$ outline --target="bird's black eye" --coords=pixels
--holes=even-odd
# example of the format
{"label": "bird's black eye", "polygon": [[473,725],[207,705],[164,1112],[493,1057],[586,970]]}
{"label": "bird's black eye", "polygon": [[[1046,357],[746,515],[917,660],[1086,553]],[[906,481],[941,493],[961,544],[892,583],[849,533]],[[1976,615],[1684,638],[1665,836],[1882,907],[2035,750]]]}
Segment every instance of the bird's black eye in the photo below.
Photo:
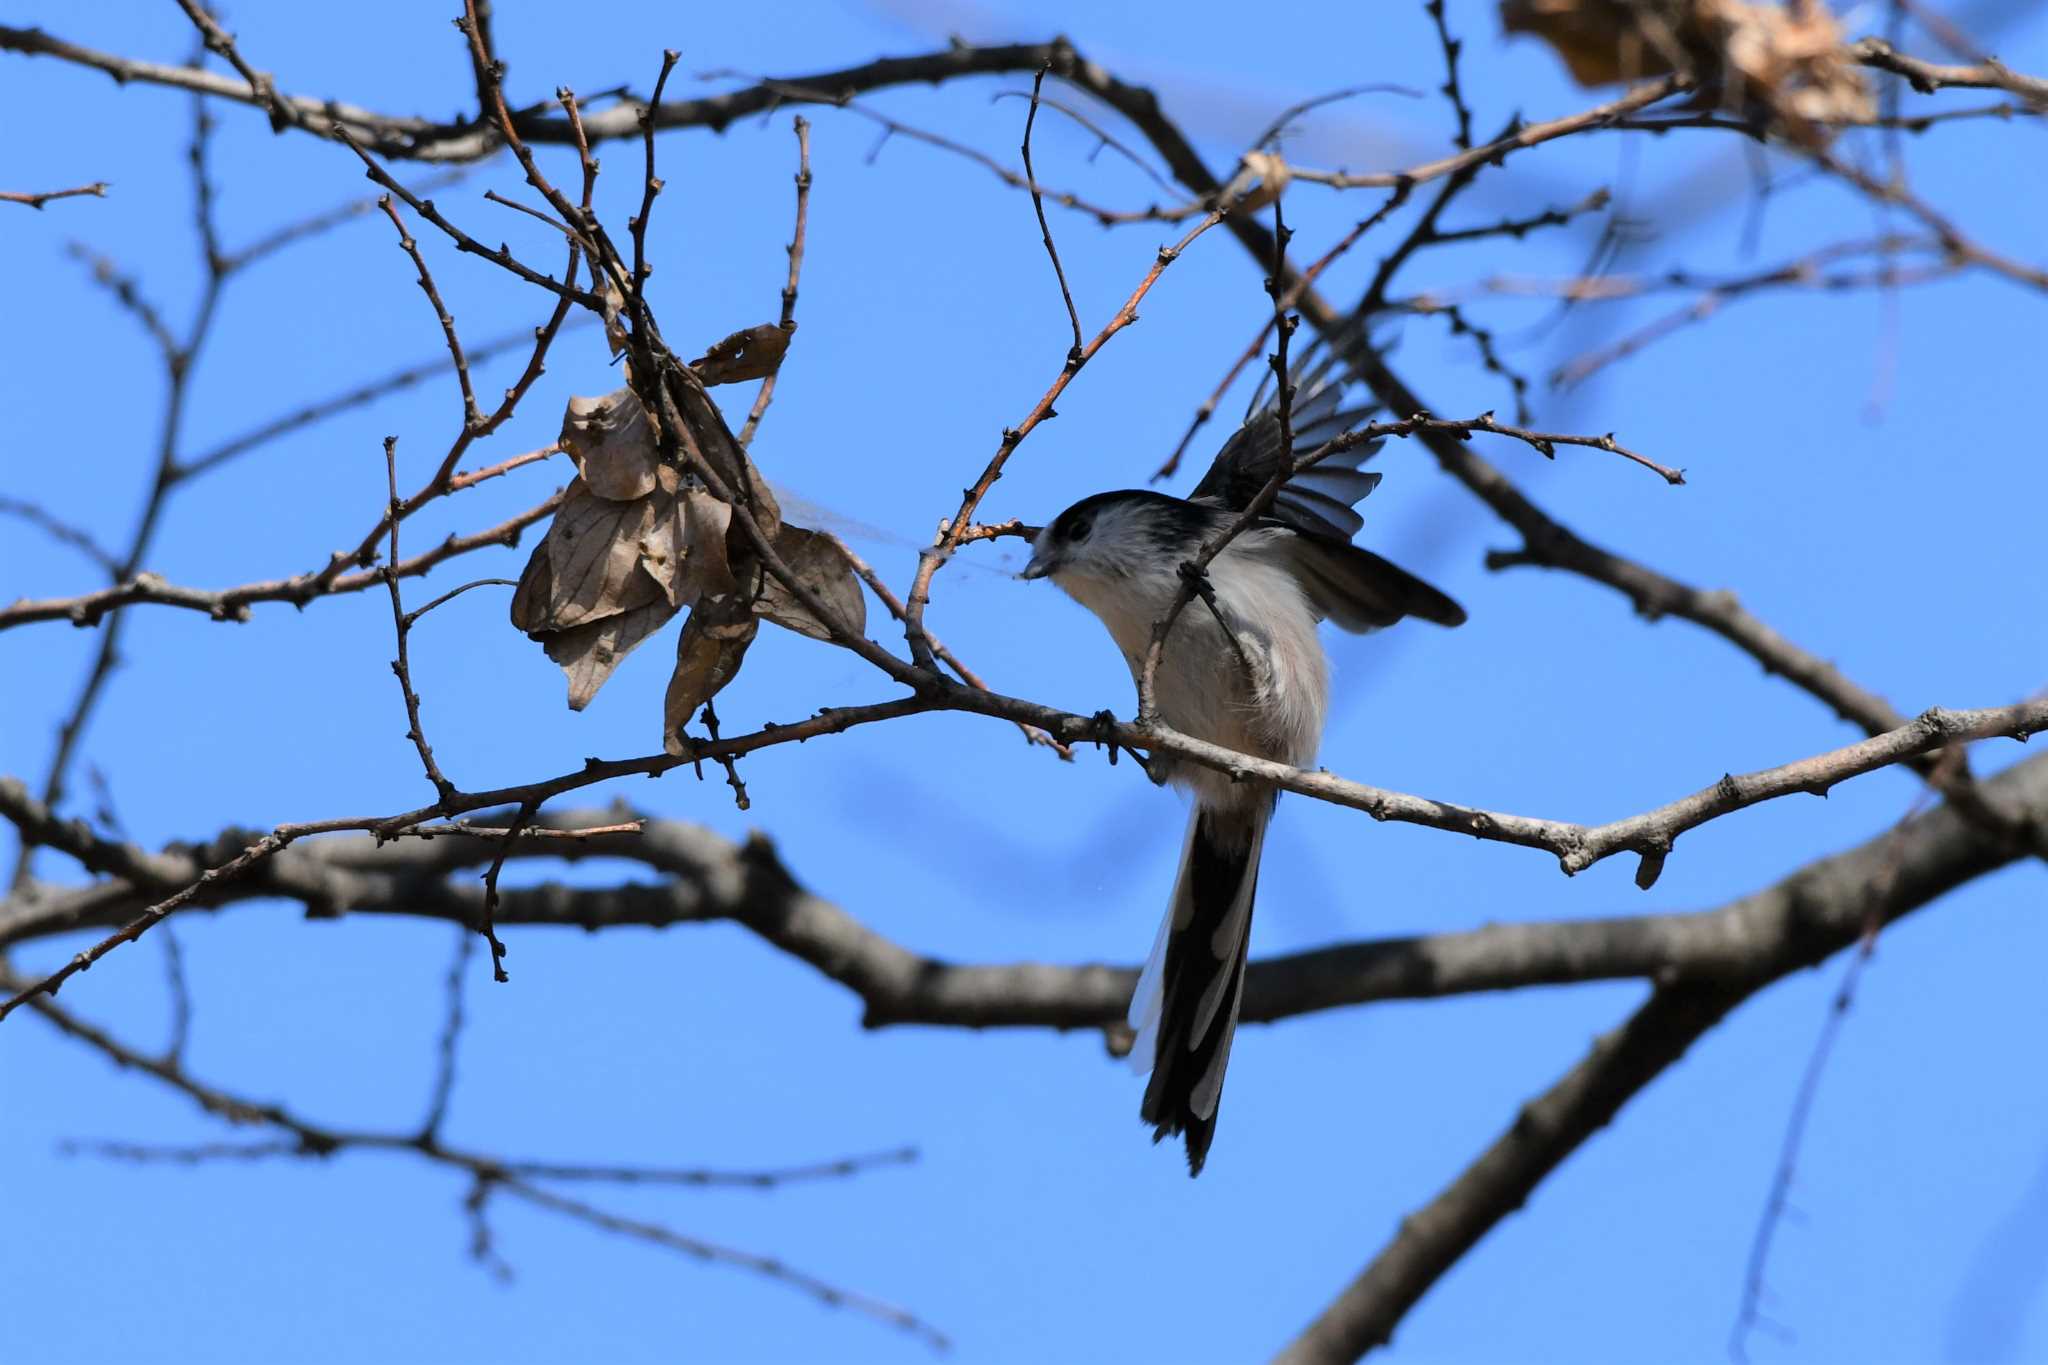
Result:
{"label": "bird's black eye", "polygon": [[1092,517],[1084,516],[1075,519],[1069,523],[1067,530],[1067,537],[1070,542],[1079,543],[1087,539],[1092,530],[1093,522]]}

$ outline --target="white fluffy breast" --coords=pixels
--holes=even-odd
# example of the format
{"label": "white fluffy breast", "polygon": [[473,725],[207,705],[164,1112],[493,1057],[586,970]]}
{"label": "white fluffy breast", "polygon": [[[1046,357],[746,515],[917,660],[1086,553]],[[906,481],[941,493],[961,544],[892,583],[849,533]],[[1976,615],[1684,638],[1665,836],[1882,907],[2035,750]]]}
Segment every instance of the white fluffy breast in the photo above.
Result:
{"label": "white fluffy breast", "polygon": [[[1167,641],[1155,685],[1161,718],[1176,730],[1230,748],[1298,766],[1310,764],[1317,751],[1327,709],[1329,665],[1317,635],[1315,615],[1301,587],[1277,552],[1277,538],[1292,533],[1262,529],[1249,532],[1227,547],[1209,567],[1209,580],[1221,610],[1249,662],[1243,660],[1209,607],[1198,597],[1181,612]],[[1141,563],[1073,565],[1052,575],[1057,585],[1103,620],[1137,681],[1156,623],[1170,607],[1180,586],[1172,567],[1155,556]],[[1191,766],[1173,775],[1208,804],[1234,805],[1254,796],[1223,774]]]}

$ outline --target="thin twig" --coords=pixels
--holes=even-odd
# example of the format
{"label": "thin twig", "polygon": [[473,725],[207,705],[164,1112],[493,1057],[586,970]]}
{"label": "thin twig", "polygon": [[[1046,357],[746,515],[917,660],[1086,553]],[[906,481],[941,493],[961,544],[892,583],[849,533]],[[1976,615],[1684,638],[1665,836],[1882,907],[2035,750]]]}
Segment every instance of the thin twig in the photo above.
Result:
{"label": "thin twig", "polygon": [[[801,1181],[848,1177],[915,1160],[915,1153],[893,1152],[756,1172],[695,1172],[658,1168],[599,1168],[507,1159],[447,1145],[434,1137],[411,1133],[350,1131],[313,1124],[278,1104],[248,1100],[197,1080],[182,1068],[144,1053],[49,1001],[37,999],[32,1007],[58,1030],[123,1066],[148,1074],[229,1122],[265,1124],[290,1136],[288,1140],[179,1146],[110,1142],[71,1142],[64,1150],[128,1161],[192,1164],[215,1160],[322,1159],[349,1150],[407,1153],[470,1177],[469,1209],[474,1237],[483,1236],[482,1259],[492,1260],[482,1208],[493,1190],[501,1190],[589,1226],[758,1274],[835,1307],[843,1307],[908,1331],[943,1350],[947,1340],[909,1311],[837,1286],[777,1259],[686,1237],[662,1226],[611,1214],[532,1182],[548,1179],[770,1188]],[[16,984],[0,969],[0,986]]]}
{"label": "thin twig", "polygon": [[[645,281],[652,270],[646,259],[645,237],[655,199],[663,189],[664,183],[656,174],[655,128],[650,111],[644,107],[639,111],[639,122],[644,136],[645,160],[643,195],[639,213],[628,222],[633,245],[633,261],[631,285],[636,306],[644,306]],[[665,49],[650,105],[659,105],[668,79],[680,56],[675,49]]]}
{"label": "thin twig", "polygon": [[[796,328],[795,309],[806,243],[808,201],[813,178],[810,165],[809,122],[799,115],[794,117],[793,128],[798,143],[799,165],[795,178],[796,192],[795,222],[791,239],[786,251],[789,263],[787,281],[782,291],[779,327],[791,338]],[[741,449],[749,448],[774,394],[781,371],[780,363],[766,376],[737,438]]]}
{"label": "thin twig", "polygon": [[[133,285],[102,260],[94,259],[95,278],[112,288],[119,300],[144,323],[157,343],[165,373],[165,393],[159,423],[154,465],[141,513],[124,554],[110,576],[121,582],[135,578],[153,543],[176,480],[178,444],[181,440],[193,366],[209,338],[226,281],[217,242],[209,167],[213,123],[202,98],[193,98],[193,129],[187,159],[193,177],[195,213],[205,276],[199,301],[183,338],[175,337]],[[41,796],[46,806],[60,806],[79,743],[115,668],[124,631],[119,618],[102,631],[90,666],[59,729],[56,746],[45,773]],[[33,873],[34,844],[23,840],[8,884],[19,889]],[[75,248],[74,254],[91,259],[89,254]]]}
{"label": "thin twig", "polygon": [[387,471],[389,547],[384,576],[389,593],[396,642],[395,656],[390,666],[400,686],[408,721],[407,737],[414,746],[426,776],[444,802],[455,796],[458,789],[441,771],[425,733],[420,713],[420,701],[411,679],[408,643],[412,620],[405,612],[395,567],[402,562],[399,547],[400,500],[397,487],[395,451],[398,438],[387,435],[383,443]]}
{"label": "thin twig", "polygon": [[1053,267],[1072,330],[1072,346],[1069,353],[1069,363],[1079,366],[1083,344],[1082,330],[1069,286],[1050,230],[1032,162],[1032,134],[1039,105],[1041,92],[1048,67],[1041,67],[1035,75],[1021,149],[1026,178],[1030,183],[1030,195],[1041,233],[1042,241]]}
{"label": "thin twig", "polygon": [[5,1020],[17,1007],[41,995],[54,995],[70,977],[91,967],[111,950],[137,939],[150,928],[218,882],[234,879],[290,842],[274,832],[257,840],[227,862],[209,869],[187,887],[152,905],[119,931],[70,959],[64,966],[21,988],[0,1005],[0,1020]]}
{"label": "thin twig", "polygon": [[[721,766],[726,774],[727,781],[733,792],[736,808],[743,812],[750,809],[751,801],[744,783],[738,773],[736,759],[731,755],[716,755],[715,759]],[[701,721],[714,746],[720,740],[719,725],[713,701],[707,697],[701,709]]]}
{"label": "thin twig", "polygon": [[1014,451],[1039,425],[1057,415],[1054,403],[1089,360],[1117,333],[1138,320],[1138,306],[1166,269],[1200,236],[1221,221],[1228,209],[1220,208],[1209,213],[1173,245],[1160,248],[1149,270],[1113,317],[1078,354],[1070,354],[1060,372],[1021,423],[1004,431],[997,450],[973,485],[964,490],[960,510],[947,522],[932,546],[921,552],[919,566],[906,600],[905,632],[914,658],[922,667],[930,668],[932,655],[922,624],[933,577],[960,542],[959,537]]}
{"label": "thin twig", "polygon": [[[197,611],[219,621],[248,621],[252,603],[285,602],[301,607],[321,597],[357,592],[385,583],[388,571],[399,578],[418,577],[446,560],[493,546],[514,547],[525,528],[552,515],[560,507],[560,492],[501,523],[467,535],[450,535],[440,544],[389,569],[383,566],[354,573],[308,572],[288,578],[260,581],[217,591],[173,585],[150,573],[137,574],[110,588],[69,598],[24,600],[0,609],[0,629],[47,621],[66,620],[79,627],[90,626],[130,605],[145,603]],[[472,482],[504,472],[500,466],[478,472]],[[344,555],[340,561],[345,567],[354,557]]]}
{"label": "thin twig", "polygon": [[[877,572],[840,537],[828,531],[815,533],[825,536],[841,553],[855,573],[899,623],[905,619],[905,605]],[[986,681],[966,665],[936,635],[928,635],[935,657],[955,672],[968,686],[989,691]],[[1072,761],[1072,749],[1040,727],[1020,722],[1018,728],[1028,743],[1050,748],[1063,760]],[[970,528],[960,538],[962,544],[1006,534],[1025,534],[1021,524],[1013,522],[1003,527],[979,526]],[[1029,528],[1032,535],[1038,528]]]}
{"label": "thin twig", "polygon": [[485,586],[505,586],[518,588],[517,580],[497,578],[484,578],[465,583],[440,595],[422,606],[405,613],[401,619],[403,624],[408,630],[421,617],[454,598],[472,589]]}
{"label": "thin twig", "polygon": [[36,504],[0,494],[0,515],[16,517],[38,527],[54,539],[79,551],[111,576],[119,575],[120,563],[113,553],[100,546],[89,533],[57,518]]}
{"label": "thin twig", "polygon": [[[1276,323],[1275,315],[1263,318],[1259,331],[1197,410],[1182,438],[1166,461],[1151,476],[1152,483],[1173,476],[1197,432],[1210,419],[1222,397],[1243,370],[1262,350]],[[1289,288],[1285,297],[1285,307],[1292,310],[1326,268],[1345,254],[1374,227],[1383,221],[1406,202],[1410,191],[1404,187],[1396,189],[1374,213],[1359,221],[1322,256],[1305,268]]]}
{"label": "thin twig", "polygon": [[53,191],[29,192],[0,190],[0,202],[22,204],[40,211],[50,201],[84,196],[105,197],[110,182],[95,182],[87,185]]}
{"label": "thin twig", "polygon": [[417,271],[417,283],[433,306],[451,356],[462,401],[464,427],[481,426],[483,419],[476,401],[469,372],[469,362],[465,355],[452,317],[445,305],[414,239],[407,230],[388,194],[379,198],[377,206],[390,218],[399,235],[399,245],[412,261]]}
{"label": "thin twig", "polygon": [[1472,113],[1465,100],[1459,81],[1459,64],[1462,42],[1451,35],[1446,21],[1444,0],[1426,0],[1423,7],[1431,20],[1443,52],[1447,74],[1445,83],[1439,89],[1452,106],[1456,119],[1455,145],[1463,151],[1471,148]]}
{"label": "thin twig", "polygon": [[457,1074],[458,1047],[465,1020],[465,988],[467,967],[473,954],[475,938],[466,928],[457,927],[456,949],[444,983],[445,1009],[444,1022],[436,1050],[436,1072],[425,1117],[420,1128],[421,1141],[430,1143],[437,1140],[449,1106]]}
{"label": "thin twig", "polygon": [[507,950],[496,934],[495,919],[499,896],[499,878],[507,855],[540,809],[542,799],[533,799],[522,803],[510,826],[500,840],[497,853],[482,878],[484,894],[477,931],[485,937],[490,947],[494,982],[503,984],[510,980],[502,962]]}

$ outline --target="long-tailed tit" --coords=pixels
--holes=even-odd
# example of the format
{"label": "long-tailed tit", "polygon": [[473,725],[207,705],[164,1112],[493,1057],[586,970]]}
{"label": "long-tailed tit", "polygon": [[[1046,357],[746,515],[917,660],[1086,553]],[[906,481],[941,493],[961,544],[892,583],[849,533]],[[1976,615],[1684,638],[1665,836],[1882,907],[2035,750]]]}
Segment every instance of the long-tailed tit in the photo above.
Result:
{"label": "long-tailed tit", "polygon": [[[1412,616],[1451,627],[1467,619],[1457,602],[1389,562],[1348,542],[1364,523],[1353,507],[1381,478],[1355,468],[1372,451],[1359,447],[1328,457],[1285,483],[1266,514],[1226,546],[1207,566],[1207,593],[1181,611],[1167,637],[1154,683],[1156,712],[1167,726],[1211,743],[1299,767],[1314,760],[1326,718],[1329,665],[1316,631],[1321,619],[1361,634]],[[1164,754],[1153,756],[1153,774],[1192,793],[1193,808],[1174,894],[1131,1004],[1135,1062],[1151,1070],[1140,1113],[1159,1139],[1182,1134],[1191,1175],[1200,1173],[1210,1147],[1242,992],[1261,847],[1278,791]],[[1268,405],[1229,438],[1188,500],[1146,490],[1107,491],[1076,502],[1037,535],[1024,578],[1047,577],[1101,619],[1138,679],[1155,629],[1183,588],[1182,568],[1229,526],[1278,470],[1352,425],[1361,414],[1338,411],[1339,386],[1328,385],[1304,394],[1292,413],[1294,451],[1283,449],[1279,412]]]}

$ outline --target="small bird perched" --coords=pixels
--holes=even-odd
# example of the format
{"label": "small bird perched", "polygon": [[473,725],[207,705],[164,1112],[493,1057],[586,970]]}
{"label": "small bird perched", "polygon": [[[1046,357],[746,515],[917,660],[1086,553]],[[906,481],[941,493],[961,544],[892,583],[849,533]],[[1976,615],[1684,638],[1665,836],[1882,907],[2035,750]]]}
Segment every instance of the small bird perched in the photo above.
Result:
{"label": "small bird perched", "polygon": [[[1153,686],[1158,717],[1174,730],[1229,748],[1299,767],[1314,760],[1326,718],[1329,666],[1315,627],[1323,619],[1360,634],[1411,616],[1453,627],[1467,619],[1458,603],[1386,560],[1349,543],[1364,522],[1353,508],[1381,479],[1355,468],[1374,449],[1363,445],[1328,457],[1287,480],[1264,515],[1224,548],[1208,565],[1202,599],[1182,609],[1166,639]],[[1135,1061],[1152,1072],[1140,1109],[1156,1140],[1183,1135],[1191,1175],[1200,1174],[1210,1146],[1242,992],[1261,847],[1278,790],[1161,754],[1150,764],[1154,776],[1191,792],[1193,807],[1177,882],[1155,946],[1131,1001]],[[1305,392],[1291,412],[1294,449],[1284,449],[1279,410],[1269,404],[1229,438],[1188,500],[1146,490],[1107,491],[1074,503],[1038,533],[1024,578],[1047,577],[1101,619],[1139,680],[1155,628],[1179,597],[1185,566],[1228,527],[1275,474],[1357,422],[1362,412],[1339,412],[1340,385],[1327,384]]]}

